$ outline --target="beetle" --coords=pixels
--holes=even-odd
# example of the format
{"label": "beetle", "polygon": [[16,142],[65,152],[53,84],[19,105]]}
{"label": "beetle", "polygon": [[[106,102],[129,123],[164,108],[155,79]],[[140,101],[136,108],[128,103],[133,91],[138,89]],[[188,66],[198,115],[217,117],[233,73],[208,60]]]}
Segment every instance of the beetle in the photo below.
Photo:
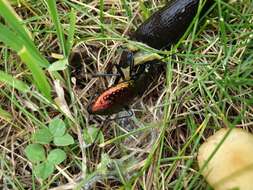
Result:
{"label": "beetle", "polygon": [[161,63],[159,64],[154,61],[150,61],[138,66],[137,72],[132,74],[128,80],[124,80],[110,87],[103,92],[90,103],[87,110],[90,114],[109,115],[116,113],[123,110],[128,110],[129,104],[133,102],[135,98],[142,95],[155,78]]}
{"label": "beetle", "polygon": [[[129,104],[134,101],[135,98],[142,95],[152,81],[154,76],[157,75],[159,66],[161,62],[162,57],[157,54],[150,55],[137,53],[130,50],[122,52],[120,63],[116,67],[121,76],[124,80],[119,83],[120,77],[116,78],[116,83],[114,86],[110,87],[103,92],[96,98],[92,102],[87,109],[90,114],[108,115],[116,113],[125,109],[127,110]],[[195,16],[197,12],[200,0],[175,0],[156,12],[147,20],[142,24],[138,28],[130,37],[131,40],[142,42],[153,48],[160,49],[167,47],[177,42],[179,38],[183,35]],[[130,79],[126,80],[121,68],[125,68],[129,66]],[[207,0],[201,14],[213,4],[213,0]],[[141,57],[146,57],[143,59],[138,59]]]}

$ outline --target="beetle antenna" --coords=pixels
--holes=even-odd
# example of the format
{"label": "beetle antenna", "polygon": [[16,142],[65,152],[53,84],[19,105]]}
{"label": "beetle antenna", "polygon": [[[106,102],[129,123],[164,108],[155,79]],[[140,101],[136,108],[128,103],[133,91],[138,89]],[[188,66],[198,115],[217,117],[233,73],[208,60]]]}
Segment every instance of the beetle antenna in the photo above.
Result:
{"label": "beetle antenna", "polygon": [[114,76],[121,76],[121,74],[119,73],[95,73],[97,74],[92,74],[92,77],[101,77]]}

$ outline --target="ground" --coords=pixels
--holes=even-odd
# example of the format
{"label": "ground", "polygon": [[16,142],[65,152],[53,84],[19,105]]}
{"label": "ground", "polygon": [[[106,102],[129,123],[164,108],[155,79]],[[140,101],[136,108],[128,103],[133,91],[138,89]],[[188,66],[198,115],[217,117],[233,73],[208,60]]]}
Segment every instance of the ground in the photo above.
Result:
{"label": "ground", "polygon": [[[94,74],[115,72],[113,65],[118,59],[120,48],[128,40],[128,36],[147,18],[167,2],[159,0],[147,1],[124,0],[118,1],[107,0],[93,1],[61,0],[54,6],[53,1],[32,1],[8,1],[21,19],[27,30],[20,25],[15,25],[17,19],[12,11],[8,12],[5,1],[0,0],[0,79],[0,188],[5,189],[156,189],[211,189],[200,174],[196,159],[198,148],[205,139],[222,127],[238,127],[252,132],[253,122],[253,55],[253,2],[249,0],[237,1],[223,1],[217,0],[211,11],[201,20],[195,19],[185,36],[173,50],[159,51],[165,58],[166,65],[155,81],[150,85],[149,89],[130,106],[135,116],[122,119],[109,119],[103,116],[95,116],[87,114],[87,106],[95,96],[113,84],[114,77],[94,77]],[[43,147],[47,159],[51,150],[59,148],[65,152],[66,158],[59,164],[42,181],[35,170],[37,163],[27,157],[27,146],[36,143]],[[62,124],[74,141],[69,140],[63,147],[62,141],[45,143],[38,142],[38,130],[48,127],[54,118],[60,118]],[[98,127],[102,130],[96,143],[88,147],[94,137]],[[123,112],[110,117],[121,117],[127,113]],[[48,70],[49,64],[55,65]],[[44,174],[49,171],[44,168]],[[42,133],[44,141],[46,135]],[[152,52],[157,50],[147,49]],[[55,63],[58,59],[62,62]]]}

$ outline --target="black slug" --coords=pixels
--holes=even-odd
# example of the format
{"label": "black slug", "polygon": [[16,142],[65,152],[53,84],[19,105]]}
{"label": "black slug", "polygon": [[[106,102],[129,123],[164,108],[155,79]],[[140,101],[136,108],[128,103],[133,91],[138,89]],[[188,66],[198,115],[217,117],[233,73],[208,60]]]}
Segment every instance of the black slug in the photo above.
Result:
{"label": "black slug", "polygon": [[[189,25],[191,23],[197,12],[200,0],[175,0],[161,9],[156,12],[142,24],[138,28],[131,36],[131,39],[142,42],[154,48],[159,49],[170,46],[171,44],[176,43],[185,32]],[[208,9],[213,3],[213,0],[206,0],[206,4],[202,10],[202,13]]]}

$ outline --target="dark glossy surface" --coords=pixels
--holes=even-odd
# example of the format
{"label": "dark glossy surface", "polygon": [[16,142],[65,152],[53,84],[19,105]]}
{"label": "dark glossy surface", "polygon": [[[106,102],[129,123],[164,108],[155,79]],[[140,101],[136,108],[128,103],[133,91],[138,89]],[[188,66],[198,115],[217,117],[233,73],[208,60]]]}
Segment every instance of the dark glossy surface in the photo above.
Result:
{"label": "dark glossy surface", "polygon": [[[132,34],[131,39],[142,42],[154,48],[160,49],[164,47],[170,46],[172,44],[177,42],[182,35],[186,32],[187,28],[192,21],[196,14],[198,9],[199,0],[175,0],[161,9],[156,12],[147,20],[143,24],[139,26],[137,30]],[[203,9],[204,12],[208,8],[213,4],[213,0],[208,0]]]}

